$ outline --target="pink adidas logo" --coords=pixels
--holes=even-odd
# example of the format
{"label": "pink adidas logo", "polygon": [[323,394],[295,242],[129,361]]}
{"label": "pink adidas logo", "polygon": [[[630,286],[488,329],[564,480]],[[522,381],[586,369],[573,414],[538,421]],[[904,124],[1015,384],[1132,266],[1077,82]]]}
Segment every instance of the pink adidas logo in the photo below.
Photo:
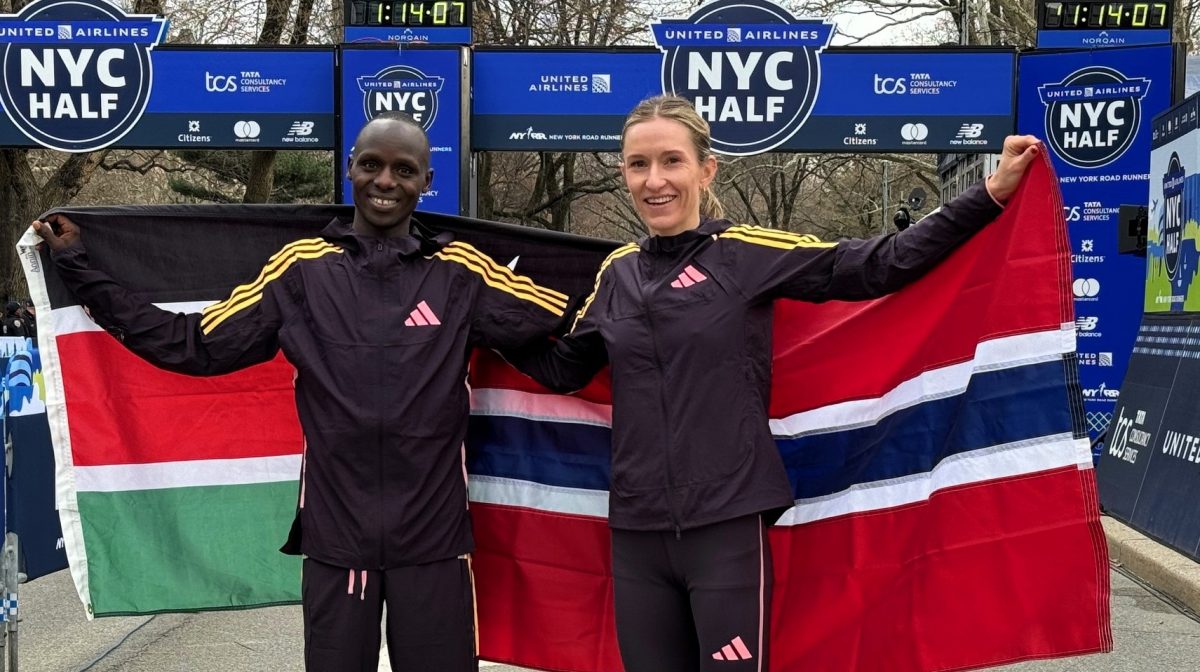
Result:
{"label": "pink adidas logo", "polygon": [[671,284],[670,286],[674,288],[685,288],[701,282],[708,278],[700,272],[693,265],[688,265]]}
{"label": "pink adidas logo", "polygon": [[737,636],[732,640],[730,644],[723,646],[721,650],[711,655],[714,660],[725,661],[730,661],[749,660],[753,658],[752,654],[745,645],[741,637]]}
{"label": "pink adidas logo", "polygon": [[421,301],[405,321],[405,326],[436,326],[441,324],[440,321],[425,301]]}

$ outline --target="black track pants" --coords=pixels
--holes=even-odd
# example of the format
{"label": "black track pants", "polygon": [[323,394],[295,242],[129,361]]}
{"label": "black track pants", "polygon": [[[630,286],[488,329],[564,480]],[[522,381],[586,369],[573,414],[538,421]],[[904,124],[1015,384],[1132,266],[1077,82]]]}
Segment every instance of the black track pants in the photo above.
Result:
{"label": "black track pants", "polygon": [[379,571],[365,571],[331,566],[306,558],[303,565],[302,596],[306,671],[311,672],[378,672],[383,604],[387,604],[387,644],[392,672],[476,672],[478,668],[476,654],[474,595],[469,560],[456,558],[422,565]]}
{"label": "black track pants", "polygon": [[681,532],[644,532],[612,529],[613,567],[617,637],[626,672],[766,672],[772,571],[770,551],[761,517],[754,515]]}

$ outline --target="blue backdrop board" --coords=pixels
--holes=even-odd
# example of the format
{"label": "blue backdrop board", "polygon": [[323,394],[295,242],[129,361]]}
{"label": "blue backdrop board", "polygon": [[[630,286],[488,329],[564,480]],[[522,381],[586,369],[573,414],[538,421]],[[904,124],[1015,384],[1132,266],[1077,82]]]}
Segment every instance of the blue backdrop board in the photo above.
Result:
{"label": "blue backdrop board", "polygon": [[1196,507],[1196,493],[1200,491],[1200,413],[1196,412],[1200,389],[1200,316],[1193,314],[1164,313],[1144,315],[1109,435],[1109,442],[1100,459],[1097,474],[1101,503],[1105,511],[1196,560],[1200,560],[1200,507]]}
{"label": "blue backdrop board", "polygon": [[1195,95],[1160,115],[1153,120],[1150,183],[1150,201],[1148,205],[1145,312],[1200,312],[1200,284],[1195,281],[1200,272],[1200,95]]}
{"label": "blue backdrop board", "polygon": [[335,158],[340,177],[342,202],[351,203],[353,199],[345,172],[348,157],[357,133],[368,120],[388,111],[405,112],[420,123],[430,138],[434,178],[431,190],[420,199],[419,210],[449,214],[465,213],[467,189],[464,181],[468,173],[462,168],[467,146],[463,124],[467,88],[464,84],[466,49],[459,47],[407,47],[364,45],[346,45],[341,48],[340,108],[342,116],[338,152]]}
{"label": "blue backdrop board", "polygon": [[1095,438],[1109,425],[1142,312],[1145,270],[1143,258],[1117,254],[1117,221],[1119,205],[1148,203],[1151,118],[1171,105],[1174,88],[1173,65],[1175,54],[1171,45],[1067,52],[1037,52],[1021,55],[1018,131],[1044,139],[1060,182],[1073,253],[1075,308],[1081,384],[1090,436]]}
{"label": "blue backdrop board", "polygon": [[99,0],[47,0],[27,6],[20,14],[0,16],[0,38],[5,86],[0,88],[0,147],[47,147],[73,153],[113,146],[121,147],[233,149],[330,149],[334,147],[334,51],[332,47],[284,48],[223,47],[179,48],[159,46],[166,32],[165,19],[146,15],[127,15]]}
{"label": "blue backdrop board", "polygon": [[3,412],[5,441],[12,449],[10,475],[6,483],[5,500],[7,529],[18,534],[21,568],[31,580],[68,567],[55,500],[53,453],[46,411],[40,361],[36,350],[27,345],[8,359],[3,385],[4,395]]}
{"label": "blue backdrop board", "polygon": [[[847,50],[829,49],[821,53],[820,87],[812,96],[810,113],[797,128],[778,128],[776,151],[899,152],[998,152],[1004,137],[1014,130],[1016,56],[1014,50],[935,49]],[[616,151],[624,117],[640,100],[663,92],[664,54],[646,50],[525,50],[475,49],[471,145],[473,150],[507,150]],[[727,153],[741,153],[770,132],[754,130],[759,123],[769,126],[772,109],[788,109],[788,102],[778,102],[763,79],[762,88],[738,92],[738,69],[713,70],[714,52],[694,57],[697,73],[680,75],[683,84],[719,81],[723,90],[676,91],[698,101],[698,109],[709,118],[716,140],[724,125]]]}

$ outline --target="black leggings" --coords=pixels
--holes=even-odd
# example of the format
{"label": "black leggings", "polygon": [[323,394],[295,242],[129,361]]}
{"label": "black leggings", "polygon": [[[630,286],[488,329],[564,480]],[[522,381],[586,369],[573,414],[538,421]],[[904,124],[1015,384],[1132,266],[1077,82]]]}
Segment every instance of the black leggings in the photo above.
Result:
{"label": "black leggings", "polygon": [[612,530],[613,566],[617,636],[625,672],[766,672],[771,589],[773,581],[770,550],[761,516],[753,515],[677,533]]}
{"label": "black leggings", "polygon": [[474,596],[469,560],[457,558],[383,571],[365,571],[331,566],[306,558],[303,565],[302,595],[306,671],[311,672],[377,672],[381,634],[380,624],[385,601],[387,606],[387,641],[392,670],[408,672],[474,672],[478,670],[476,654]]}

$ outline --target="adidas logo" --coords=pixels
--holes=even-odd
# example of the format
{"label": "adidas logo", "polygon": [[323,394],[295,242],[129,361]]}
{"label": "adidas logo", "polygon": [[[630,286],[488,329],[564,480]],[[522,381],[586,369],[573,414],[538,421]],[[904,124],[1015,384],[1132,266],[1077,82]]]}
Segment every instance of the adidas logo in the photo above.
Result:
{"label": "adidas logo", "polygon": [[441,324],[440,321],[425,301],[421,301],[405,321],[405,326],[437,326]]}
{"label": "adidas logo", "polygon": [[679,275],[676,280],[672,282],[670,286],[674,288],[686,288],[703,281],[708,278],[700,272],[692,265],[688,265]]}
{"label": "adidas logo", "polygon": [[753,658],[752,654],[745,645],[741,637],[739,636],[733,639],[730,644],[723,646],[721,650],[711,655],[714,660],[725,661],[730,661],[749,660]]}

